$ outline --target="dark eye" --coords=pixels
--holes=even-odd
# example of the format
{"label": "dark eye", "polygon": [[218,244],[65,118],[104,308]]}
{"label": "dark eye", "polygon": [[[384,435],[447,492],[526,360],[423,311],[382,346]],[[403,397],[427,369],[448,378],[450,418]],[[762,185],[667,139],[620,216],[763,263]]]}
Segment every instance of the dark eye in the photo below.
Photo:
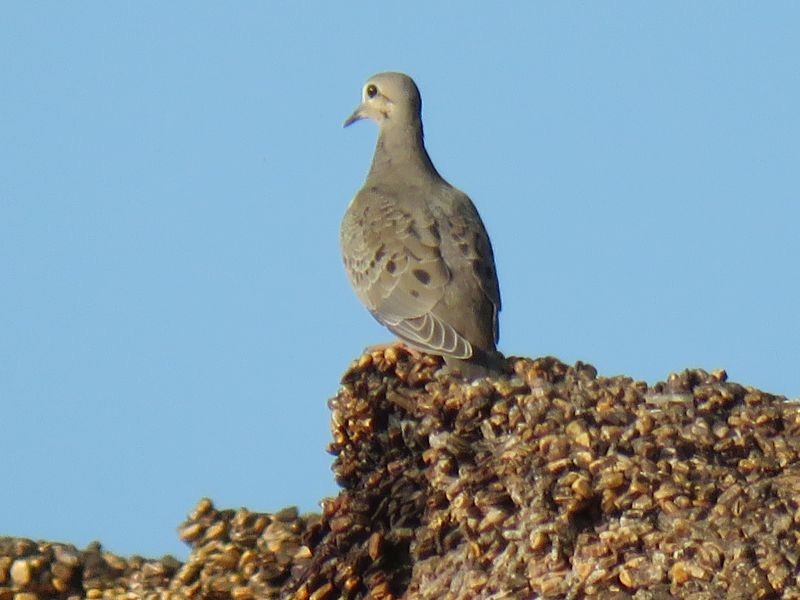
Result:
{"label": "dark eye", "polygon": [[378,91],[377,87],[373,84],[369,84],[366,88],[366,93],[367,97],[372,98],[373,98],[377,95]]}

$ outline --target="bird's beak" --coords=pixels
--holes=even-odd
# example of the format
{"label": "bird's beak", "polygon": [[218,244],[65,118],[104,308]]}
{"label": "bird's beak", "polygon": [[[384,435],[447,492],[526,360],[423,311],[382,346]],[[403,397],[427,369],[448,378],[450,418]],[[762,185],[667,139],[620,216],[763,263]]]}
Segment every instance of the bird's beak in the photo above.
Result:
{"label": "bird's beak", "polygon": [[343,127],[347,127],[353,123],[361,119],[365,118],[363,111],[363,105],[359,105],[356,109],[344,122]]}

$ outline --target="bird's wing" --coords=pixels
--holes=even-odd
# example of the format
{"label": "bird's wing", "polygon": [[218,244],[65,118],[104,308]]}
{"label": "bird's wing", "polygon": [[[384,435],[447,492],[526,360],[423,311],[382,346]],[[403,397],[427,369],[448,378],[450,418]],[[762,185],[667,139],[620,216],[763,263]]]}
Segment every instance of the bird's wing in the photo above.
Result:
{"label": "bird's wing", "polygon": [[431,213],[422,202],[402,203],[397,196],[376,187],[367,187],[359,192],[351,204],[342,223],[341,240],[346,270],[357,295],[375,317],[397,335],[412,345],[431,352],[464,359],[472,356],[472,346],[454,328],[432,312],[444,295],[444,289],[450,280],[450,273],[441,255],[439,229]]}
{"label": "bird's wing", "polygon": [[478,283],[480,288],[494,307],[493,316],[493,334],[495,343],[499,338],[499,329],[498,314],[502,306],[501,298],[493,251],[490,239],[478,211],[467,195],[454,188],[450,188],[452,194],[447,203],[432,206],[439,221],[446,221],[448,228],[447,242],[453,246],[448,253],[462,258],[471,264],[472,272]]}

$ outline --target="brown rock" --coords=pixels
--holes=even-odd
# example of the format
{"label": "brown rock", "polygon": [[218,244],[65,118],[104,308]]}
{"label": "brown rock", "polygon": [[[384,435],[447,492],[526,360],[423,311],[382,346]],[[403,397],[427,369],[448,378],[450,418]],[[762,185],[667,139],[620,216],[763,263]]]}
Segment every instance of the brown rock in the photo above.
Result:
{"label": "brown rock", "polygon": [[27,559],[18,559],[11,564],[10,573],[11,580],[16,588],[23,588],[30,583],[32,576],[32,571],[30,563]]}
{"label": "brown rock", "polygon": [[13,600],[22,593],[32,597],[150,599],[345,599],[532,598],[775,598],[800,598],[800,404],[728,381],[724,372],[684,371],[652,386],[623,377],[603,378],[583,362],[570,367],[554,359],[510,359],[515,376],[469,384],[440,374],[436,358],[411,356],[396,347],[387,354],[375,351],[354,362],[337,395],[330,400],[334,473],[343,488],[337,497],[324,499],[322,515],[299,515],[294,507],[271,513],[217,509],[209,499],[199,501],[178,534],[192,547],[187,561],[115,556],[94,543],[82,551],[68,545],[0,537],[0,600]]}

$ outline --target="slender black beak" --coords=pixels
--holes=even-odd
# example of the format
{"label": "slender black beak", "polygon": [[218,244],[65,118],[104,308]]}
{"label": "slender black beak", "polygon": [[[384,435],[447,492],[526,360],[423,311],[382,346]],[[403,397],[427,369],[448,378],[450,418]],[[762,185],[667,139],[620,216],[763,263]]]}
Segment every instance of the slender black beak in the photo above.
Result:
{"label": "slender black beak", "polygon": [[362,111],[362,106],[360,106],[344,121],[343,127],[347,127],[353,123],[364,118],[364,116],[361,111]]}

